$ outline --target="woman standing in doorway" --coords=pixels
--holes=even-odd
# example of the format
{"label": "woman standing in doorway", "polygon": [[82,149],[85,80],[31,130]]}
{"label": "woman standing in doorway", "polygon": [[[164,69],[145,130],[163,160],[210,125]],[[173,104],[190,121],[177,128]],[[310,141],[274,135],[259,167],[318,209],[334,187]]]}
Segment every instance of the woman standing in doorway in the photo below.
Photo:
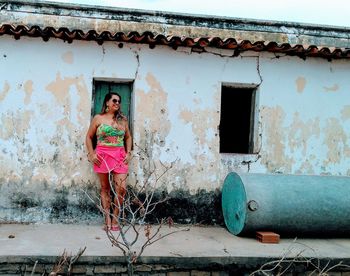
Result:
{"label": "woman standing in doorway", "polygon": [[[120,230],[117,219],[119,214],[119,210],[123,203],[126,192],[126,181],[128,169],[128,164],[131,158],[131,148],[132,140],[129,129],[127,118],[121,112],[121,96],[115,92],[111,92],[106,95],[104,99],[101,113],[96,115],[93,119],[89,127],[86,137],[86,145],[88,152],[88,159],[93,165],[93,169],[98,175],[101,187],[101,201],[105,218],[105,230],[109,230],[116,231]],[[115,192],[113,214],[110,213],[111,203],[111,187]],[[96,134],[97,140],[97,147],[93,150],[93,139]],[[112,183],[110,183],[110,179],[113,179]]]}

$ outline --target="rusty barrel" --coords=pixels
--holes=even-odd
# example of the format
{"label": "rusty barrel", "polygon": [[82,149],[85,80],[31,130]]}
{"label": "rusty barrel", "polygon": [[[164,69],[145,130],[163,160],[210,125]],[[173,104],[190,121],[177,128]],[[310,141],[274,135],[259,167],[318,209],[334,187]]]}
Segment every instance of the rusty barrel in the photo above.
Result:
{"label": "rusty barrel", "polygon": [[285,233],[293,235],[312,234],[350,234],[350,177],[326,176],[269,174],[255,174],[230,172],[225,179],[222,191],[222,207],[225,223],[228,229],[232,234],[236,235],[259,231],[273,231],[279,233]]}

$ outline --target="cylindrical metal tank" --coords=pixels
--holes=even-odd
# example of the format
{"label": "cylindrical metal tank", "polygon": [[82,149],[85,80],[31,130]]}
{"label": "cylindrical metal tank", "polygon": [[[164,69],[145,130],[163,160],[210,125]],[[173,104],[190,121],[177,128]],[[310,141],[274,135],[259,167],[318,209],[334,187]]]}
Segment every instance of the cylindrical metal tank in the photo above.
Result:
{"label": "cylindrical metal tank", "polygon": [[301,234],[350,234],[350,177],[324,176],[296,175],[268,174],[239,174],[232,172],[225,178],[222,191],[222,206],[224,218],[227,227],[230,232],[235,235],[258,231],[273,231],[278,233]]}

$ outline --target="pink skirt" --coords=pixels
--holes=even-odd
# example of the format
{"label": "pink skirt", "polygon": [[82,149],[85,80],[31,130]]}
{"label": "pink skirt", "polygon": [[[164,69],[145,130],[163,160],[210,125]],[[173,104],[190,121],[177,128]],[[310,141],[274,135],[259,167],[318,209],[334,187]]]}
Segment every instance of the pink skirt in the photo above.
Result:
{"label": "pink skirt", "polygon": [[97,145],[95,151],[97,155],[101,162],[102,163],[98,166],[99,165],[94,164],[93,168],[96,173],[107,173],[112,172],[122,174],[124,174],[128,172],[128,164],[126,164],[122,161],[126,158],[126,153],[124,147],[103,146]]}

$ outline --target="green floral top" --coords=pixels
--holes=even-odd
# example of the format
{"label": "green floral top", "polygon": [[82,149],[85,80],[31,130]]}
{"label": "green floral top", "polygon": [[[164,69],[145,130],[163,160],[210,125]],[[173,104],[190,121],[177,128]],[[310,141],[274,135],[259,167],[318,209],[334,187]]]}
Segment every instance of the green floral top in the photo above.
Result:
{"label": "green floral top", "polygon": [[104,146],[124,146],[124,139],[125,131],[121,130],[118,129],[106,124],[100,124],[97,129],[96,133],[97,139],[97,145]]}

